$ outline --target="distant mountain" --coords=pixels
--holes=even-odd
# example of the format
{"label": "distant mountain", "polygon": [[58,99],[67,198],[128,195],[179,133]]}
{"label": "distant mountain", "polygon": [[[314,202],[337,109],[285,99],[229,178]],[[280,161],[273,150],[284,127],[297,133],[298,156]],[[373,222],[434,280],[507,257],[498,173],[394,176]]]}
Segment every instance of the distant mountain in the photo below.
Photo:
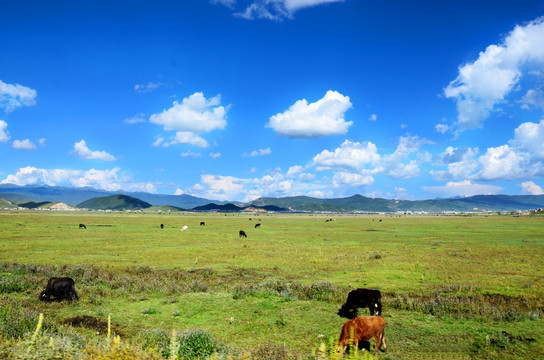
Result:
{"label": "distant mountain", "polygon": [[33,185],[21,186],[10,184],[2,184],[0,187],[0,197],[11,201],[20,202],[30,201],[39,202],[47,201],[52,202],[62,202],[74,206],[92,198],[121,194],[131,196],[157,206],[168,205],[183,208],[191,208],[207,204],[215,201],[200,198],[185,194],[179,195],[173,195],[155,194],[140,192],[126,192],[120,191],[114,192],[99,190],[88,187],[76,187],[78,188],[40,185]]}
{"label": "distant mountain", "polygon": [[23,202],[18,204],[19,207],[23,207],[25,208],[32,209],[41,208],[51,204],[51,202],[43,201],[45,202],[40,202],[26,201],[28,202]]}
{"label": "distant mountain", "polygon": [[0,209],[16,209],[17,207],[17,205],[13,203],[13,202],[3,198],[0,198]]}
{"label": "distant mountain", "polygon": [[226,204],[219,204],[211,203],[206,205],[193,208],[192,211],[215,211],[228,212],[251,211],[274,211],[276,212],[287,211],[287,209],[274,206],[266,206],[262,207],[258,206],[238,206],[230,203]]}
{"label": "distant mountain", "polygon": [[335,211],[344,212],[355,211],[378,212],[434,212],[455,211],[462,212],[485,211],[510,211],[535,209],[544,207],[544,195],[481,195],[463,198],[413,201],[403,200],[391,200],[378,198],[374,199],[358,195],[344,198],[321,199],[303,196],[276,198],[260,198],[248,203],[252,205],[261,206],[272,205],[299,211]]}
{"label": "distant mountain", "polygon": [[143,209],[150,208],[152,205],[139,199],[130,196],[124,195],[110,195],[112,196],[100,197],[91,199],[83,202],[77,205],[78,208],[83,208],[95,210],[139,210]]}
{"label": "distant mountain", "polygon": [[[152,211],[182,211],[186,209],[192,209],[198,211],[240,211],[253,206],[256,210],[283,211],[287,209],[297,211],[311,211],[348,212],[356,211],[367,212],[435,212],[453,211],[462,212],[485,211],[511,211],[544,208],[544,195],[479,195],[470,197],[413,201],[376,198],[371,198],[360,195],[354,195],[349,197],[324,199],[305,196],[299,196],[276,198],[266,197],[260,198],[245,204],[235,205],[231,203],[221,202],[200,198],[185,194],[181,195],[165,195],[140,192],[111,192],[87,188],[75,188],[48,186],[21,186],[6,184],[0,186],[0,198],[6,199],[10,203],[0,202],[0,207],[8,207],[1,204],[15,204],[28,203],[27,207],[40,206],[35,204],[47,202],[61,202],[69,205],[88,208],[105,209],[119,209],[148,208],[153,205]],[[112,200],[121,195],[125,196],[125,200]],[[95,198],[111,198],[105,202]],[[94,200],[90,203],[86,204],[86,200]],[[126,198],[135,199],[129,201]]]}

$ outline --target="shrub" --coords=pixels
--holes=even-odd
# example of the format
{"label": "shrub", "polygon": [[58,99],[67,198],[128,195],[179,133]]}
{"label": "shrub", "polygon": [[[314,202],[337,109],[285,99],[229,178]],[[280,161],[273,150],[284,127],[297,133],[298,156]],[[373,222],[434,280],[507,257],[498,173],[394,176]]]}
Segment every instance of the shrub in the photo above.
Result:
{"label": "shrub", "polygon": [[179,347],[179,359],[184,359],[188,360],[193,359],[203,359],[214,354],[215,353],[224,354],[228,353],[226,345],[216,340],[206,331],[199,329],[195,330],[190,330],[178,335]]}

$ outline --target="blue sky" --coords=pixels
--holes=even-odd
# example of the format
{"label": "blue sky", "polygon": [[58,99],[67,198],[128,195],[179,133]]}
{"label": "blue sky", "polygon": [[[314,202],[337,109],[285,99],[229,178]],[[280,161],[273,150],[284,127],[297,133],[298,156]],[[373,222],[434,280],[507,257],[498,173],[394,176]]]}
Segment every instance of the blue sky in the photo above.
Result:
{"label": "blue sky", "polygon": [[408,200],[483,194],[544,194],[544,1],[523,0],[465,1],[263,0],[105,1],[1,2],[0,11],[0,183],[39,184],[172,194],[188,194],[210,199],[247,201],[262,196],[290,196],[343,197],[355,194]]}

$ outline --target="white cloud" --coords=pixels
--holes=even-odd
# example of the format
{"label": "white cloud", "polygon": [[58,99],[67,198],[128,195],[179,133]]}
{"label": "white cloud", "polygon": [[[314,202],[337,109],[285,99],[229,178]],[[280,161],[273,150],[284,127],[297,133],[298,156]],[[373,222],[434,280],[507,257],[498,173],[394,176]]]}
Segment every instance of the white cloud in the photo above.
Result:
{"label": "white cloud", "polygon": [[188,150],[187,152],[183,153],[181,153],[181,157],[191,157],[200,158],[201,156],[201,154],[199,153],[193,153],[192,151]]}
{"label": "white cloud", "polygon": [[303,171],[303,167],[299,165],[297,165],[289,167],[286,177],[290,178],[294,178],[295,177]]}
{"label": "white cloud", "polygon": [[200,193],[205,198],[217,200],[228,200],[237,199],[244,194],[244,189],[247,187],[248,181],[247,179],[242,179],[230,176],[212,175],[201,175],[201,182],[192,188],[192,191]]}
{"label": "white cloud", "polygon": [[164,130],[188,131],[186,132],[200,133],[207,132],[218,129],[224,129],[226,125],[225,114],[226,116],[226,109],[220,105],[220,94],[210,99],[205,98],[202,92],[197,92],[183,99],[181,103],[174,101],[173,106],[161,113],[150,115],[150,122],[164,126]]}
{"label": "white cloud", "polygon": [[369,118],[370,121],[377,121],[377,114],[371,114]]}
{"label": "white cloud", "polygon": [[461,129],[480,127],[482,123],[489,115],[495,105],[504,100],[507,95],[515,88],[523,74],[525,65],[542,66],[544,62],[544,16],[522,26],[517,26],[510,32],[501,45],[491,45],[479,54],[479,58],[475,62],[466,64],[460,67],[458,77],[448,85],[444,91],[445,97],[456,99],[458,114],[458,124]]}
{"label": "white cloud", "polygon": [[435,130],[439,133],[444,134],[449,130],[450,130],[450,127],[448,125],[444,124],[436,124],[435,126]]}
{"label": "white cloud", "polygon": [[241,155],[243,156],[255,157],[258,156],[267,155],[271,154],[271,148],[267,148],[265,149],[261,149],[252,151],[249,155],[245,154],[245,153]]}
{"label": "white cloud", "polygon": [[480,169],[477,173],[470,177],[471,179],[482,180],[490,180],[509,179],[507,180],[519,179],[536,176],[539,170],[530,164],[530,156],[526,153],[517,152],[507,145],[503,145],[496,147],[488,148],[485,154],[479,157]]}
{"label": "white cloud", "polygon": [[340,147],[336,149],[332,152],[328,150],[324,150],[313,158],[313,165],[319,170],[343,169],[348,170],[353,172],[362,171],[366,165],[372,165],[379,162],[380,156],[377,152],[377,146],[371,142],[364,142],[362,143],[345,140]]}
{"label": "white cloud", "polygon": [[208,155],[214,159],[218,159],[217,158],[221,157],[221,153],[217,152],[218,153],[211,153]]}
{"label": "white cloud", "polygon": [[372,176],[346,172],[340,172],[336,172],[333,178],[332,186],[336,188],[341,185],[356,186],[368,186],[374,184],[374,179]]}
{"label": "white cloud", "polygon": [[159,136],[159,138],[158,136],[154,142],[153,142],[152,146],[157,147],[164,143],[164,138],[163,138]]}
{"label": "white cloud", "polygon": [[81,139],[81,141],[74,144],[73,153],[74,153],[84,159],[94,159],[104,161],[115,161],[116,159],[114,156],[104,151],[91,151],[87,146],[85,141]]}
{"label": "white cloud", "polygon": [[[173,141],[169,142],[168,146],[178,144],[187,144],[202,148],[208,147],[209,145],[207,141],[201,137],[191,132],[177,131]],[[166,146],[164,143],[163,146]]]}
{"label": "white cloud", "polygon": [[226,124],[226,108],[220,105],[220,94],[207,100],[201,92],[197,92],[183,99],[181,103],[174,101],[172,108],[163,110],[163,112],[151,115],[149,119],[151,123],[162,125],[165,131],[176,131],[175,141],[168,144],[185,143],[200,147],[207,147],[208,143],[199,134],[225,128]]}
{"label": "white cloud", "polygon": [[[341,146],[333,151],[324,150],[313,158],[312,166],[315,166],[317,171],[332,170],[337,172],[333,181],[335,185],[352,183],[361,185],[366,184],[370,185],[374,180],[372,176],[381,173],[386,175],[394,179],[410,179],[418,176],[420,172],[419,165],[420,163],[429,161],[429,157],[425,154],[419,154],[419,150],[421,146],[433,143],[428,140],[419,138],[418,136],[401,136],[397,147],[394,153],[382,156],[379,155],[376,145],[371,142],[365,142],[359,143],[346,140],[341,144]],[[411,158],[414,153],[421,155],[416,159]]]}
{"label": "white cloud", "polygon": [[0,79],[0,108],[4,108],[6,113],[8,113],[14,110],[19,107],[26,106],[31,106],[36,104],[37,91],[28,87],[23,86],[19,84],[14,85],[5,83]]}
{"label": "white cloud", "polygon": [[45,146],[46,144],[46,139],[44,138],[40,138],[38,141],[39,145],[41,146]]}
{"label": "white cloud", "polygon": [[540,160],[544,159],[544,120],[541,120],[540,123],[527,122],[520,125],[514,132],[514,138],[510,143],[516,148],[528,152],[532,158]]}
{"label": "white cloud", "polygon": [[6,129],[7,129],[8,124],[5,121],[1,120],[0,121],[0,143],[6,143],[10,138],[9,134]]}
{"label": "white cloud", "polygon": [[36,149],[36,145],[31,141],[29,139],[25,139],[23,140],[14,140],[13,143],[13,148],[18,149],[28,150],[32,150]]}
{"label": "white cloud", "polygon": [[541,89],[530,89],[519,102],[522,103],[522,108],[527,110],[531,109],[531,106],[543,109],[544,111],[544,91]]}
{"label": "white cloud", "polygon": [[151,183],[142,183],[134,182],[130,177],[123,177],[119,175],[121,169],[117,167],[112,169],[104,170],[91,169],[86,171],[69,169],[42,169],[28,166],[20,169],[14,174],[10,174],[3,180],[0,183],[5,184],[27,185],[34,184],[56,186],[66,186],[83,187],[87,186],[108,191],[116,191],[120,190],[129,191],[143,191],[152,193],[156,193],[156,187]]}
{"label": "white cloud", "polygon": [[147,93],[151,92],[155,90],[161,86],[163,86],[164,85],[160,82],[149,82],[146,84],[137,84],[134,86],[134,90],[137,92],[142,93]]}
{"label": "white cloud", "polygon": [[496,194],[504,189],[499,186],[490,185],[474,184],[468,180],[464,180],[459,182],[449,182],[444,186],[427,186],[423,187],[423,190],[441,197],[452,197],[461,196],[465,197],[484,194],[488,195],[491,194]]}
{"label": "white cloud", "polygon": [[146,122],[146,118],[145,114],[141,113],[139,113],[134,116],[130,118],[125,119],[124,122],[124,123],[129,124],[133,124],[142,123]]}
{"label": "white cloud", "polygon": [[[432,144],[432,142],[426,139],[415,136],[401,136],[399,139],[399,143],[394,153],[392,154],[383,156],[379,163],[378,170],[395,179],[408,179],[416,177],[420,174],[419,163],[428,160],[424,155],[417,160],[408,158],[412,153],[416,153],[419,151],[420,147],[426,144]],[[408,159],[406,164],[402,162]]]}
{"label": "white cloud", "polygon": [[336,91],[329,90],[323,98],[313,103],[308,104],[306,99],[299,100],[283,113],[279,113],[270,117],[269,122],[266,126],[271,128],[281,135],[297,138],[310,138],[333,135],[345,134],[353,122],[344,120],[344,114],[352,106],[349,97],[343,95]]}
{"label": "white cloud", "polygon": [[184,194],[184,191],[178,188],[175,190],[174,196],[175,195],[180,195]]}
{"label": "white cloud", "polygon": [[479,148],[467,148],[469,147],[456,148],[449,146],[439,157],[440,162],[438,166],[448,166],[446,171],[439,171],[431,170],[430,172],[436,180],[466,179],[478,168],[479,164],[475,157],[479,153]]}
{"label": "white cloud", "polygon": [[526,181],[528,182],[523,182],[521,183],[522,191],[523,194],[536,195],[544,195],[544,192],[542,188],[533,182],[531,181]]}
{"label": "white cloud", "polygon": [[[344,1],[342,0],[254,0],[244,9],[234,14],[249,20],[256,19],[266,19],[279,21],[285,18],[293,18],[294,13],[299,10],[306,8],[328,3]],[[212,3],[218,3],[226,6],[232,9],[236,9],[236,2],[233,0],[212,0]]]}

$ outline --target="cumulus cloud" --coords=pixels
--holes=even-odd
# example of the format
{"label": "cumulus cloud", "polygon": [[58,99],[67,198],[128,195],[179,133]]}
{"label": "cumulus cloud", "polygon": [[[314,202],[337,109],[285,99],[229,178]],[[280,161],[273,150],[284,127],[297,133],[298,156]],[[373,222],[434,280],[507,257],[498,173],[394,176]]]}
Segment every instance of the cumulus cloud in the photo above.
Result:
{"label": "cumulus cloud", "polygon": [[181,189],[177,188],[175,191],[174,195],[180,195],[184,194],[184,191]]}
{"label": "cumulus cloud", "polygon": [[544,192],[542,188],[533,182],[532,181],[528,181],[526,182],[522,182],[521,184],[522,192],[523,194],[536,195],[544,195]]}
{"label": "cumulus cloud", "polygon": [[151,115],[149,119],[151,123],[162,125],[165,131],[176,131],[175,140],[168,144],[185,143],[200,147],[207,147],[208,143],[199,135],[203,133],[225,128],[226,124],[226,108],[220,105],[220,94],[210,99],[205,98],[202,92],[197,92],[183,99],[181,103],[174,101],[172,108],[163,110],[163,112]]}
{"label": "cumulus cloud", "polygon": [[430,173],[434,176],[435,180],[442,180],[465,179],[469,177],[478,168],[479,164],[476,157],[480,149],[465,147],[457,148],[449,146],[442,154],[439,155],[439,159],[438,166],[447,166],[447,170],[431,170]]}
{"label": "cumulus cloud", "polygon": [[296,11],[306,8],[328,3],[344,1],[342,0],[253,0],[247,6],[247,1],[243,3],[242,7],[238,7],[236,0],[210,0],[214,4],[221,4],[235,11],[235,15],[249,20],[258,19],[264,19],[280,21],[286,18],[291,19]]}
{"label": "cumulus cloud", "polygon": [[5,179],[0,182],[2,184],[28,185],[32,184],[56,186],[90,187],[110,191],[117,191],[121,190],[128,191],[143,191],[152,193],[156,193],[156,187],[151,183],[143,183],[135,182],[129,177],[120,175],[120,168],[116,167],[112,169],[102,170],[91,169],[86,171],[82,170],[64,169],[42,169],[28,166],[23,168],[18,169],[16,173],[8,175]]}
{"label": "cumulus cloud", "polygon": [[286,177],[291,178],[295,177],[303,171],[303,167],[299,165],[289,167],[287,172]]}
{"label": "cumulus cloud", "polygon": [[201,137],[191,132],[181,131],[177,131],[173,141],[168,142],[168,146],[178,144],[187,144],[202,148],[208,147],[209,145],[207,141]]}
{"label": "cumulus cloud", "polygon": [[377,114],[371,114],[369,118],[370,121],[376,121],[377,119]]}
{"label": "cumulus cloud", "polygon": [[0,108],[4,108],[6,113],[12,112],[14,110],[19,107],[26,106],[31,106],[36,104],[37,91],[28,87],[17,84],[14,85],[5,83],[0,79]]}
{"label": "cumulus cloud", "polygon": [[6,129],[7,129],[8,124],[5,121],[1,120],[0,121],[0,143],[6,143],[10,138],[9,134]]}
{"label": "cumulus cloud", "polygon": [[305,175],[312,177],[313,174],[304,174],[300,173],[298,181],[293,178],[298,169],[292,171],[289,177],[282,173],[280,169],[275,169],[262,177],[246,178],[241,178],[232,176],[212,175],[201,175],[200,182],[191,187],[187,192],[197,196],[210,199],[225,200],[229,200],[250,201],[260,197],[269,196],[291,196],[303,194],[309,194],[315,191],[322,191],[332,195],[329,184],[310,182],[306,182],[301,178]]}
{"label": "cumulus cloud", "polygon": [[366,165],[372,165],[378,163],[381,158],[377,151],[376,145],[371,142],[352,142],[346,139],[341,145],[341,146],[333,151],[325,150],[313,157],[312,164],[319,170],[344,169],[354,172],[361,171],[365,168]]}
{"label": "cumulus cloud", "polygon": [[366,186],[374,184],[374,178],[369,175],[364,175],[355,173],[345,172],[339,171],[334,174],[332,183],[333,187],[337,188],[341,185],[356,186]]}
{"label": "cumulus cloud", "polygon": [[528,152],[534,160],[544,160],[544,120],[541,120],[540,123],[527,122],[520,125],[514,132],[514,138],[511,142],[515,148]]}
{"label": "cumulus cloud", "polygon": [[299,100],[283,113],[279,113],[270,117],[269,122],[266,126],[271,128],[279,134],[282,135],[295,138],[313,138],[323,136],[345,134],[353,122],[344,120],[344,114],[352,105],[348,96],[345,96],[336,91],[329,90],[323,98],[313,103],[308,103],[306,99]]}
{"label": "cumulus cloud", "polygon": [[29,139],[25,139],[23,140],[14,140],[13,143],[13,148],[18,149],[28,150],[32,150],[36,149],[36,145],[31,141]]}
{"label": "cumulus cloud", "polygon": [[208,155],[214,159],[218,159],[217,158],[221,157],[221,153],[217,152],[218,153],[211,153]]}
{"label": "cumulus cloud", "polygon": [[449,182],[443,186],[424,186],[423,190],[433,194],[436,196],[445,197],[447,198],[452,197],[460,196],[465,197],[484,194],[485,195],[496,194],[504,189],[499,186],[491,185],[475,184],[468,180],[464,180],[459,182]]}
{"label": "cumulus cloud", "polygon": [[544,62],[544,16],[522,26],[518,25],[512,30],[500,45],[490,45],[481,53],[476,61],[460,66],[458,76],[444,89],[445,97],[454,99],[457,103],[458,119],[458,124],[461,130],[470,128],[481,127],[483,121],[489,116],[495,105],[501,102],[519,84],[519,80],[524,74],[525,66],[542,66]]}
{"label": "cumulus cloud", "polygon": [[512,180],[516,179],[529,178],[533,177],[542,171],[542,167],[535,164],[531,165],[530,161],[530,157],[527,153],[517,152],[513,148],[508,145],[488,148],[485,154],[479,157],[480,170],[470,178],[478,180],[496,180],[503,179]]}
{"label": "cumulus cloud", "polygon": [[333,151],[325,150],[314,156],[312,164],[317,171],[332,170],[336,172],[333,185],[346,184],[370,185],[374,180],[372,176],[378,174],[384,174],[394,179],[409,179],[418,176],[420,172],[419,163],[428,161],[428,156],[424,156],[414,159],[412,154],[419,154],[420,147],[426,144],[430,144],[433,142],[414,136],[401,136],[396,149],[392,154],[380,155],[376,146],[371,142],[365,142],[359,143],[346,140],[341,144],[341,146]]}
{"label": "cumulus cloud", "polygon": [[94,159],[104,161],[115,161],[116,159],[114,156],[104,151],[93,151],[88,148],[85,141],[81,140],[80,142],[75,143],[73,149],[73,153],[84,159]]}

